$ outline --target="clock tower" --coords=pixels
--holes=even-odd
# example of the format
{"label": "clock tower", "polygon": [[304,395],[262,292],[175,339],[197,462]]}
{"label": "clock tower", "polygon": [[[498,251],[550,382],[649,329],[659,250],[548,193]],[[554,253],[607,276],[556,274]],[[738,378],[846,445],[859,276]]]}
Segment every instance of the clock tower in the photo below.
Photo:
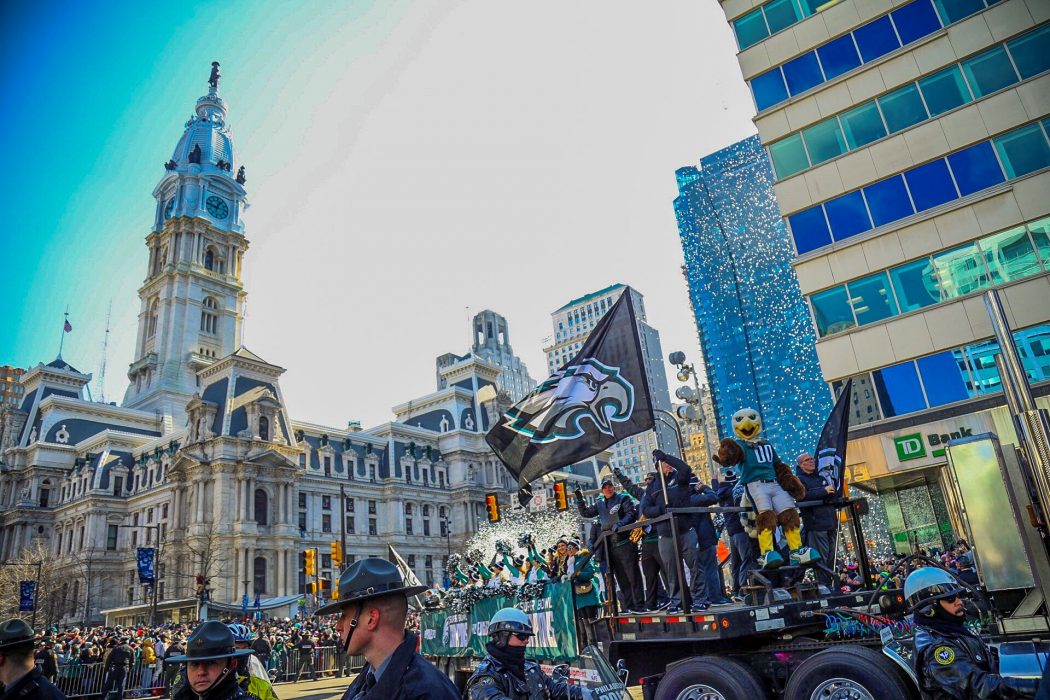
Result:
{"label": "clock tower", "polygon": [[123,402],[125,407],[158,412],[166,424],[165,431],[182,428],[185,422],[186,406],[199,390],[197,371],[234,352],[240,346],[243,304],[246,296],[242,281],[242,259],[248,247],[241,216],[247,206],[244,169],[235,160],[230,131],[226,123],[227,107],[219,93],[219,64],[213,62],[208,93],[197,100],[195,109],[153,194],[156,201],[154,226],[145,239],[150,254],[145,280],[139,291],[141,304],[134,362],[129,367],[130,384]]}

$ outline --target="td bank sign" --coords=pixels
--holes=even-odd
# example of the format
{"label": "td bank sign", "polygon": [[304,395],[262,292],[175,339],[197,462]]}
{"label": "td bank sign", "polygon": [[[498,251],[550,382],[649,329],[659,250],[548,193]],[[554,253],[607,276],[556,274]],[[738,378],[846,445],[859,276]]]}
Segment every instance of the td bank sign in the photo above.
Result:
{"label": "td bank sign", "polygon": [[927,462],[941,461],[945,455],[945,450],[949,441],[987,432],[994,432],[994,426],[989,414],[978,414],[964,417],[956,421],[941,421],[918,426],[883,436],[884,450],[889,470],[904,469],[922,466]]}

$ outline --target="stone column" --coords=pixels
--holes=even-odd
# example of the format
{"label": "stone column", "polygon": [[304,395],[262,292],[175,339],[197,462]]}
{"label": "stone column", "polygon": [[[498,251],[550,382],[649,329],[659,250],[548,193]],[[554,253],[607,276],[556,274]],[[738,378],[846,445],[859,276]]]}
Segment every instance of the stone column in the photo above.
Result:
{"label": "stone column", "polygon": [[255,517],[254,508],[255,479],[252,477],[247,478],[247,492],[246,494],[247,500],[245,509],[247,513],[246,518],[249,521],[254,521]]}

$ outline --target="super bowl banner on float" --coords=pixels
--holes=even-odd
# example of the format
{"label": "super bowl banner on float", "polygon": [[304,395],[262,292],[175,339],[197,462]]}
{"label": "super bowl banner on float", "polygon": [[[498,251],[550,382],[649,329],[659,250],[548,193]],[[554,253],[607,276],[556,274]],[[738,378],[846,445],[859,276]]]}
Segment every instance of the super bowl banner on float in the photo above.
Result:
{"label": "super bowl banner on float", "polygon": [[[625,438],[653,428],[655,423],[634,307],[631,301],[632,289],[626,286],[619,299],[599,321],[578,353],[502,416],[486,435],[486,441],[518,482],[519,488],[527,489],[529,483],[555,470],[590,457]],[[532,494],[520,493],[519,498],[529,498]]]}

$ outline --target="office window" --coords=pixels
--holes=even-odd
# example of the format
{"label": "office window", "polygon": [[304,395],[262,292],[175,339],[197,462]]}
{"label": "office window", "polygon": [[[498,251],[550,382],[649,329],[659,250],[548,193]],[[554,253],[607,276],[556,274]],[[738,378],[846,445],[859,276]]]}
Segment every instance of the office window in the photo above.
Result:
{"label": "office window", "polygon": [[307,495],[304,493],[298,493],[298,508],[307,508]]}
{"label": "office window", "polygon": [[1014,333],[1014,342],[1021,357],[1022,364],[1031,382],[1044,381],[1050,379],[1050,325],[1045,325],[1035,327]]}
{"label": "office window", "polygon": [[856,326],[847,291],[845,286],[838,286],[812,295],[810,299],[813,309],[818,332],[821,337],[843,331]]}
{"label": "office window", "polygon": [[847,34],[817,48],[817,53],[826,80],[830,80],[860,65],[861,60],[851,34]]}
{"label": "office window", "polygon": [[987,188],[1004,181],[1004,177],[993,150],[991,144],[987,142],[982,142],[947,156],[949,164],[961,195],[966,195]]}
{"label": "office window", "polygon": [[1007,46],[1022,79],[1028,78],[1050,69],[1050,25],[1045,25],[1040,28],[1007,42]]}
{"label": "office window", "polygon": [[888,16],[884,16],[857,28],[853,32],[861,56],[864,62],[869,62],[900,47],[900,42]]}
{"label": "office window", "polygon": [[778,179],[784,179],[809,167],[809,162],[800,132],[772,144],[769,147],[772,162],[776,172]]}
{"label": "office window", "polygon": [[834,239],[840,241],[872,228],[862,195],[860,191],[855,191],[827,201],[824,206]]}
{"label": "office window", "polygon": [[306,531],[307,527],[307,514],[304,512],[300,512],[298,515],[298,527],[300,531]]}
{"label": "office window", "polygon": [[373,536],[377,535],[377,522],[375,518],[369,518],[369,535]]}
{"label": "office window", "polygon": [[918,80],[918,84],[931,116],[936,116],[969,102],[971,98],[969,90],[958,67],[954,65]]}
{"label": "office window", "polygon": [[874,101],[870,101],[842,114],[840,118],[847,143],[850,149],[856,149],[885,136],[887,133],[880,114]]}
{"label": "office window", "polygon": [[940,294],[934,269],[928,259],[922,259],[893,268],[888,272],[902,313],[925,307],[940,302]]}
{"label": "office window", "polygon": [[918,359],[916,363],[924,386],[928,402],[931,407],[960,401],[971,397],[969,377],[964,363],[960,367],[962,352],[957,350],[943,352]]}
{"label": "office window", "polygon": [[915,0],[890,13],[903,45],[917,40],[941,28],[941,24],[930,0]]}
{"label": "office window", "polygon": [[797,250],[800,255],[831,243],[831,234],[821,206],[815,206],[797,213],[788,217],[789,222]]}
{"label": "office window", "polygon": [[326,533],[330,533],[332,531],[331,522],[331,514],[322,514],[322,532]]}
{"label": "office window", "polygon": [[967,389],[972,394],[985,395],[1002,391],[1002,383],[993,357],[1001,351],[997,341],[989,340],[967,346],[961,350],[968,370],[973,380],[967,382]]}
{"label": "office window", "polygon": [[983,0],[934,0],[935,5],[942,22],[946,25],[956,22],[984,9],[984,5]]}
{"label": "office window", "polygon": [[1022,176],[1050,165],[1050,148],[1039,124],[1030,124],[993,139],[996,148],[1006,170],[1007,177],[1011,179]]}
{"label": "office window", "polygon": [[904,174],[917,211],[923,211],[959,197],[953,182],[946,163],[943,159],[939,159],[905,172]]}
{"label": "office window", "polygon": [[815,52],[810,51],[787,62],[782,67],[784,77],[791,95],[796,95],[821,83],[824,79]]}
{"label": "office window", "polygon": [[748,48],[770,35],[761,7],[735,20],[733,26],[741,50]]}
{"label": "office window", "polygon": [[872,276],[852,281],[847,286],[851,302],[858,324],[862,325],[893,316],[898,314],[897,306],[890,289],[886,273],[880,272]]}
{"label": "office window", "polygon": [[106,547],[107,551],[116,551],[117,545],[118,529],[116,525],[107,525],[107,534]]}
{"label": "office window", "polygon": [[886,417],[900,415],[924,409],[926,405],[919,379],[914,363],[909,361],[904,363],[876,370],[872,373],[873,379],[883,412]]}
{"label": "office window", "polygon": [[830,119],[813,125],[801,132],[805,140],[806,145],[812,164],[816,165],[846,152],[846,144],[836,119]]}
{"label": "office window", "polygon": [[997,46],[985,52],[961,62],[964,73],[975,97],[979,98],[1018,82],[1017,75],[1003,46]]}
{"label": "office window", "polygon": [[902,175],[897,175],[882,181],[874,183],[862,189],[870,210],[874,226],[879,226],[889,222],[898,220],[914,213]]}
{"label": "office window", "polygon": [[927,113],[916,85],[912,83],[878,98],[878,103],[885,118],[886,124],[890,133],[896,133],[928,118]]}
{"label": "office window", "polygon": [[763,6],[770,33],[775,33],[783,29],[796,23],[802,19],[802,12],[798,6],[796,0],[774,0]]}
{"label": "office window", "polygon": [[1041,272],[1041,268],[1027,231],[1023,225],[1015,228],[985,237],[979,241],[979,246],[983,253],[984,260],[988,268],[992,284],[998,284],[1023,278]]}
{"label": "office window", "polygon": [[406,534],[410,535],[414,534],[413,529],[413,520],[410,516],[405,519],[405,530]]}
{"label": "office window", "polygon": [[1050,218],[1047,218],[1031,223],[1028,227],[1036,247],[1043,262],[1044,269],[1050,270]]}
{"label": "office window", "polygon": [[932,256],[932,263],[944,298],[949,299],[965,295],[989,287],[989,282],[980,252],[975,241],[953,249],[937,253]]}
{"label": "office window", "polygon": [[758,111],[763,110],[786,100],[788,95],[783,76],[779,68],[774,69],[759,75],[751,80],[751,85]]}
{"label": "office window", "polygon": [[368,513],[371,515],[375,515],[377,512],[377,502],[374,500],[369,500],[368,505]]}
{"label": "office window", "polygon": [[322,498],[322,510],[331,510],[331,496],[324,495]]}

